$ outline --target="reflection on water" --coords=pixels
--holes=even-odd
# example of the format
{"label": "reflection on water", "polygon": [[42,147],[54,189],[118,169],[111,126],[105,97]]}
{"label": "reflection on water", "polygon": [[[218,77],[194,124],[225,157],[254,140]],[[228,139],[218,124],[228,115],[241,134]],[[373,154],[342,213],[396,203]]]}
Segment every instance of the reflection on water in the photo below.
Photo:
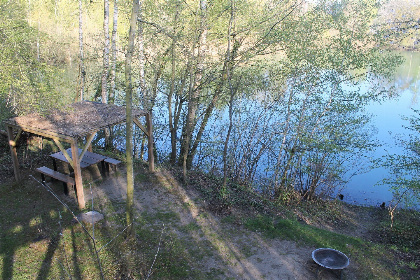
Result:
{"label": "reflection on water", "polygon": [[[405,63],[398,69],[393,82],[399,96],[381,103],[373,103],[368,106],[367,111],[374,115],[372,119],[372,123],[377,129],[377,138],[383,145],[375,150],[374,157],[378,158],[387,154],[399,154],[403,153],[403,149],[395,144],[395,136],[407,134],[407,130],[403,128],[408,125],[408,121],[402,119],[403,116],[413,116],[413,109],[420,109],[420,105],[418,101],[419,96],[420,78],[420,53],[404,53]],[[384,202],[388,202],[393,198],[388,186],[377,184],[388,175],[386,168],[376,168],[366,173],[354,176],[349,182],[343,192],[345,202],[370,205],[378,205]]]}
{"label": "reflection on water", "polygon": [[[412,108],[420,108],[418,101],[420,82],[420,53],[404,53],[406,59],[404,64],[399,68],[391,84],[396,87],[397,97],[378,103],[372,103],[367,108],[367,112],[373,114],[372,123],[377,129],[377,138],[383,145],[374,152],[372,156],[378,158],[389,153],[401,153],[403,149],[395,144],[394,135],[406,133],[403,127],[406,122],[401,117],[413,115]],[[344,196],[344,201],[352,203],[372,205],[379,205],[383,202],[388,203],[392,198],[392,194],[387,186],[377,184],[387,176],[387,170],[383,168],[369,169],[370,163],[368,159],[363,162],[358,162],[358,168],[364,169],[365,173],[352,177],[343,190],[339,190]],[[228,117],[227,110],[219,112],[207,125],[204,138],[208,139],[200,144],[196,161],[203,163],[210,160],[210,166],[221,167],[221,159],[220,155],[223,148],[224,134]],[[161,159],[167,157],[170,151],[170,137],[168,131],[168,114],[166,106],[157,106],[154,110],[154,130],[156,146]],[[267,160],[263,159],[258,166],[258,171],[263,178],[271,175],[267,169]],[[121,138],[121,150],[125,149],[125,139]],[[136,152],[140,149],[141,139],[135,136],[140,140],[136,144]],[[364,84],[366,91],[375,85],[371,84]],[[140,131],[134,133],[141,135]]]}

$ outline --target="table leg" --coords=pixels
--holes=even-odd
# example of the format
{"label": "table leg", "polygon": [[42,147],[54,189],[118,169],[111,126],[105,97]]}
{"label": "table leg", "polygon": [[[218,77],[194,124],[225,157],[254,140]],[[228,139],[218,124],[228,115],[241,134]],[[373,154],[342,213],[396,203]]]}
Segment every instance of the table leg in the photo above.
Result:
{"label": "table leg", "polygon": [[102,176],[104,176],[108,175],[107,168],[106,170],[106,165],[104,160],[102,160],[101,163],[101,170]]}
{"label": "table leg", "polygon": [[[54,171],[55,171],[59,170],[57,168],[57,164],[55,159],[53,157],[53,167]],[[55,180],[56,179],[51,177],[51,180],[52,182],[55,181]]]}
{"label": "table leg", "polygon": [[68,186],[66,182],[63,182],[64,192],[65,195],[68,195],[69,193]]}

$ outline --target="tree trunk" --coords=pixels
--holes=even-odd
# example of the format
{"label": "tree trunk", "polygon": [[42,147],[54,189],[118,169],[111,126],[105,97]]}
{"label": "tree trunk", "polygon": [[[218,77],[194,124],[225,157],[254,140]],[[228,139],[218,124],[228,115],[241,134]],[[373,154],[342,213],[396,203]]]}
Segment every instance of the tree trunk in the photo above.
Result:
{"label": "tree trunk", "polygon": [[104,39],[103,60],[103,71],[101,81],[101,91],[102,103],[107,103],[108,101],[108,91],[109,59],[109,47],[110,43],[109,32],[109,0],[104,0],[104,21],[103,25],[104,31]]}
{"label": "tree trunk", "polygon": [[108,103],[113,104],[114,104],[115,100],[116,78],[116,71],[117,51],[117,47],[116,43],[117,39],[118,14],[118,0],[114,0],[114,7],[113,22],[113,26],[111,42],[111,62],[110,83],[110,87],[109,98]]}
{"label": "tree trunk", "polygon": [[227,50],[226,57],[220,77],[219,82],[214,92],[213,97],[206,109],[204,115],[203,120],[197,133],[194,143],[192,144],[188,154],[187,163],[187,168],[191,168],[193,160],[200,142],[206,126],[223,90],[227,79],[227,75],[228,71],[233,71],[232,61],[236,58],[236,53],[239,46],[238,42],[235,42],[233,48],[232,46],[232,51],[229,51],[229,57]]}
{"label": "tree trunk", "polygon": [[[109,0],[104,0],[104,21],[103,25],[104,31],[104,38],[103,61],[103,70],[101,80],[101,99],[102,103],[108,103],[108,88],[109,66],[109,47],[110,43],[109,32]],[[112,145],[110,128],[108,127],[104,129],[105,133],[105,149],[109,149]]]}
{"label": "tree trunk", "polygon": [[[131,19],[130,18],[129,40],[127,49],[125,70],[126,88],[126,152],[127,164],[126,162],[127,170],[127,194],[126,213],[126,217],[127,225],[133,224],[134,202],[134,188],[133,155],[132,157],[133,145],[132,143],[133,139],[133,128],[132,105],[132,73],[131,75],[132,67],[131,65],[134,48],[134,42],[136,30],[138,13],[139,11],[139,0],[133,0],[133,5]],[[129,233],[127,233],[131,235],[134,233],[133,226],[130,226]]]}
{"label": "tree trunk", "polygon": [[[187,157],[189,151],[190,135],[189,131],[190,131],[193,124],[193,120],[195,119],[195,113],[198,106],[193,95],[193,72],[194,67],[192,66],[194,58],[191,54],[187,63],[187,74],[186,74],[189,79],[188,95],[188,106],[186,119],[182,131],[181,138],[182,138],[178,163],[182,167],[184,163],[184,157]],[[193,53],[195,46],[193,46],[192,51]],[[186,176],[186,170],[184,173]]]}
{"label": "tree trunk", "polygon": [[139,71],[139,84],[141,92],[140,94],[143,98],[142,99],[143,107],[146,111],[151,109],[151,107],[147,99],[148,94],[147,90],[145,74],[145,64],[146,62],[144,50],[144,39],[143,26],[144,24],[141,19],[142,19],[142,3],[140,3],[138,18],[138,35],[137,33],[138,39]]}
{"label": "tree trunk", "polygon": [[183,96],[183,90],[185,86],[188,74],[188,71],[186,70],[181,82],[180,90],[178,92],[176,96],[176,101],[174,106],[175,110],[175,111],[173,115],[173,120],[170,132],[171,134],[171,161],[174,165],[176,161],[177,151],[176,153],[177,139],[177,133],[179,126],[179,122],[181,118],[181,114],[183,105],[185,101],[185,99]]}
{"label": "tree trunk", "polygon": [[177,8],[175,14],[173,22],[173,34],[171,49],[171,83],[170,90],[168,96],[168,109],[169,129],[171,140],[171,144],[170,163],[175,165],[176,159],[176,124],[174,124],[172,105],[172,99],[174,94],[175,88],[176,65],[175,62],[175,54],[176,38],[175,38],[177,30],[178,12],[178,3]]}
{"label": "tree trunk", "polygon": [[276,163],[274,179],[275,185],[275,189],[277,189],[281,187],[283,182],[279,183],[279,176],[282,160],[285,156],[286,151],[285,150],[286,144],[286,140],[289,130],[289,126],[291,115],[291,107],[293,100],[294,93],[293,90],[289,93],[289,97],[287,105],[287,110],[285,124],[284,123],[283,137],[279,152],[278,151],[277,163]]}
{"label": "tree trunk", "polygon": [[171,52],[171,83],[170,90],[168,96],[168,110],[169,128],[171,139],[171,145],[170,162],[171,164],[175,164],[176,158],[176,131],[173,122],[172,101],[175,85],[175,56],[174,52],[175,44],[175,40],[173,39],[172,47]]}
{"label": "tree trunk", "polygon": [[[233,125],[233,103],[237,88],[234,89],[232,83],[232,74],[228,67],[227,76],[228,80],[230,93],[229,108],[229,126],[227,134],[224,145],[223,156],[223,184],[222,189],[225,190],[227,186],[228,168],[228,161],[227,156],[229,141]],[[231,15],[229,23],[228,34],[227,33],[228,39],[227,60],[230,61],[231,55],[231,40],[232,34],[234,27],[234,0],[231,0]],[[226,193],[225,191],[222,191],[222,195]]]}
{"label": "tree trunk", "polygon": [[84,59],[83,38],[83,15],[82,4],[82,0],[79,0],[79,57],[79,79],[78,88],[76,96],[76,101],[82,101],[84,98],[85,76],[86,76],[84,63]]}
{"label": "tree trunk", "polygon": [[195,47],[193,47],[193,57],[192,61],[196,60],[196,70],[193,74],[194,67],[191,68],[191,84],[189,92],[188,110],[186,123],[185,126],[185,132],[182,143],[181,148],[180,156],[182,160],[184,179],[186,179],[186,173],[189,168],[187,165],[187,160],[189,153],[192,136],[196,122],[196,114],[199,104],[199,100],[200,94],[199,85],[200,85],[203,73],[203,58],[205,53],[207,37],[207,0],[200,0],[200,27],[198,41],[197,53],[198,54],[194,55]]}
{"label": "tree trunk", "polygon": [[[286,189],[290,187],[290,182],[288,182],[291,174],[293,165],[292,164],[294,159],[296,155],[297,150],[300,150],[299,143],[298,143],[302,134],[302,130],[305,128],[304,125],[308,99],[309,99],[309,92],[306,92],[305,97],[303,101],[302,106],[299,113],[300,113],[298,121],[296,128],[297,129],[295,138],[291,149],[288,155],[287,161],[282,173],[281,180],[280,184],[278,188],[276,188],[275,192],[276,198],[281,193],[280,188],[284,188]],[[300,162],[302,152],[299,151],[298,162]]]}

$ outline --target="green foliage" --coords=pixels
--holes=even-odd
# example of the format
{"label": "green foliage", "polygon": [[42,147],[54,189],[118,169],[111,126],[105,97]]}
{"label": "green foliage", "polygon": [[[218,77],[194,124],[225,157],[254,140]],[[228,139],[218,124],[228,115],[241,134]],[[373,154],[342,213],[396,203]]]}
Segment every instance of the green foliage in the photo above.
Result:
{"label": "green foliage", "polygon": [[19,1],[10,1],[2,0],[0,3],[0,15],[3,20],[0,23],[0,59],[1,63],[0,78],[0,101],[1,111],[0,118],[3,119],[16,114],[21,114],[48,109],[64,103],[66,99],[59,95],[55,90],[59,83],[60,75],[60,70],[51,64],[40,48],[47,41],[52,39],[38,29],[31,26],[25,18],[25,10],[23,4]]}
{"label": "green foliage", "polygon": [[[391,75],[401,61],[400,57],[383,49],[385,38],[378,32],[372,32],[372,25],[377,15],[379,7],[376,0],[338,2],[322,1],[302,7],[287,1],[278,3],[235,2],[234,12],[235,32],[231,43],[238,48],[236,53],[230,53],[233,59],[229,86],[223,79],[223,67],[226,61],[228,38],[226,34],[230,16],[230,3],[226,1],[215,2],[207,7],[208,33],[204,62],[207,66],[196,90],[201,91],[194,133],[200,146],[195,163],[208,170],[221,170],[222,145],[227,132],[219,122],[227,106],[231,90],[238,92],[233,106],[233,131],[229,145],[228,164],[231,178],[238,181],[255,182],[256,170],[263,166],[273,184],[273,192],[280,192],[279,188],[298,190],[307,200],[321,193],[328,195],[335,187],[345,184],[343,176],[351,164],[370,152],[377,144],[371,139],[372,129],[366,126],[370,117],[363,113],[363,108],[369,101],[382,99],[392,92],[392,88],[384,88],[381,82]],[[197,63],[201,57],[191,62],[182,58],[187,50],[192,52],[197,43],[194,39],[194,32],[201,34],[197,15],[188,30],[180,27],[188,25],[184,20],[174,21],[174,27],[166,21],[167,30],[176,27],[178,39],[185,45],[176,47],[176,68],[175,82],[177,94],[174,103],[180,99],[181,117],[187,115],[189,85],[196,81],[193,76],[182,76],[192,64]],[[164,91],[170,87],[171,72],[169,66],[162,79]],[[363,82],[375,80],[377,86],[363,92],[359,87]],[[206,111],[213,113],[208,124],[203,117]],[[185,14],[191,11],[181,4],[178,8]],[[173,13],[173,8],[166,10],[169,19]],[[217,93],[221,84],[221,94]],[[212,108],[212,100],[217,100]],[[162,129],[167,130],[165,122]],[[166,104],[164,98],[161,104]]]}
{"label": "green foliage", "polygon": [[416,1],[404,0],[396,0],[394,1],[384,1],[383,5],[379,12],[379,16],[375,23],[375,29],[380,32],[387,44],[388,48],[402,50],[410,50],[417,51],[419,50],[419,46],[418,42],[420,34],[418,26],[418,20],[420,17],[420,7]]}
{"label": "green foliage", "polygon": [[[291,193],[292,188],[308,199],[321,193],[327,194],[336,187],[344,184],[345,162],[351,164],[377,145],[370,140],[371,130],[365,126],[369,118],[362,111],[366,103],[390,94],[391,88],[383,88],[382,81],[393,73],[395,66],[401,62],[401,58],[385,50],[388,43],[385,30],[377,26],[378,13],[384,19],[377,1],[371,0],[353,1],[311,1],[307,2],[283,1],[206,1],[205,9],[199,6],[200,1],[160,0],[156,1],[146,0],[142,4],[139,26],[142,30],[143,51],[138,43],[133,53],[132,74],[136,87],[132,102],[136,106],[154,105],[154,131],[156,139],[168,139],[167,107],[171,107],[175,134],[172,141],[175,149],[181,150],[180,143],[184,141],[189,107],[197,111],[192,119],[191,138],[187,151],[196,166],[208,170],[221,170],[223,145],[227,132],[220,123],[233,91],[236,95],[233,104],[234,125],[227,155],[230,176],[233,181],[255,183],[257,169],[265,169],[272,193]],[[0,120],[14,115],[52,107],[73,99],[79,73],[78,32],[78,3],[70,0],[50,1],[1,1],[1,17],[7,20],[0,22],[0,59],[3,66],[0,71]],[[86,72],[86,99],[95,99],[102,71],[102,5],[100,1],[82,1],[83,24]],[[117,104],[125,104],[124,69],[124,54],[126,50],[131,5],[130,1],[122,1],[119,7],[117,75],[115,100]],[[377,86],[363,92],[357,87],[367,80],[374,81]],[[146,90],[140,88],[140,65],[144,66]],[[145,64],[140,63],[145,54]],[[156,147],[163,150],[162,144]]]}

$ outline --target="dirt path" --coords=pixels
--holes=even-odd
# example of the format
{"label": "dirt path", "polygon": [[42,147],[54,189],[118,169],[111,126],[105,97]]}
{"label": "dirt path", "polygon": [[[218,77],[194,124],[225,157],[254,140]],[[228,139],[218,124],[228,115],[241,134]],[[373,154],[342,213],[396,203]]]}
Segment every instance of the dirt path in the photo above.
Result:
{"label": "dirt path", "polygon": [[[283,240],[265,238],[260,234],[246,230],[243,226],[230,223],[223,222],[222,218],[206,210],[204,201],[193,191],[187,191],[179,185],[175,179],[168,172],[157,172],[154,180],[135,185],[135,206],[140,214],[145,213],[151,214],[175,212],[178,218],[174,224],[170,222],[166,225],[167,230],[195,246],[194,244],[209,244],[203,248],[193,248],[205,252],[199,266],[190,268],[203,270],[208,274],[216,272],[213,279],[294,279],[302,280],[313,279],[339,279],[339,274],[331,271],[319,270],[317,265],[311,260],[311,253],[315,248],[297,246],[294,242]],[[126,175],[123,171],[117,176],[112,176],[99,184],[94,190],[94,199],[109,200],[119,203],[124,203],[126,196]],[[346,279],[355,279],[352,272],[355,267],[349,266],[343,274]],[[196,226],[196,230],[185,233],[182,229],[192,225]],[[90,199],[90,193],[86,192],[86,200]]]}

